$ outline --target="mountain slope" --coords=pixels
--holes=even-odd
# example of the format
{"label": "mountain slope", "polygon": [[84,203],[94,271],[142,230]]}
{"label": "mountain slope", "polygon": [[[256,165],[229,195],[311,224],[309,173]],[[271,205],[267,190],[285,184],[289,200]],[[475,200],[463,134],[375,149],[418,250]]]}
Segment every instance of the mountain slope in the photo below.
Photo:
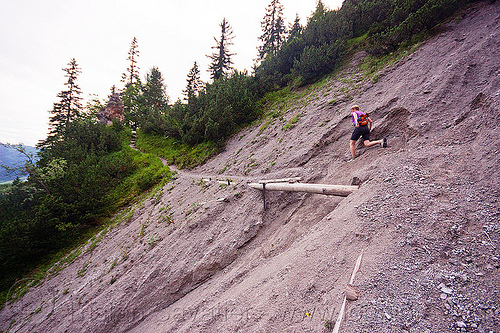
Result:
{"label": "mountain slope", "polygon": [[[420,46],[413,54],[380,72],[376,83],[365,79],[356,68],[366,55],[357,53],[350,65],[324,85],[304,95],[280,117],[245,130],[229,141],[225,151],[192,172],[180,171],[177,179],[124,215],[123,222],[94,245],[91,241],[72,264],[0,312],[0,329],[16,332],[123,332],[326,332],[336,319],[356,260],[363,250],[362,262],[353,284],[361,293],[359,300],[348,303],[341,332],[413,332],[500,331],[498,303],[500,217],[498,164],[500,96],[500,2],[476,4],[443,27],[443,31]],[[245,181],[300,176],[310,183],[349,184],[356,177],[363,181],[358,191],[345,198],[286,192],[267,192],[264,212],[261,193],[247,187]],[[347,162],[350,132],[349,106],[354,102],[370,113],[374,121],[373,139],[388,136],[390,148],[358,148],[359,158]],[[232,181],[230,185],[201,179],[215,176]]]}
{"label": "mountain slope", "polygon": [[[7,147],[0,143],[0,165],[10,167],[14,167],[18,166],[22,164],[26,161],[26,157],[14,149]],[[0,182],[4,182],[14,180],[18,176],[23,176],[15,173],[7,173],[4,168],[0,168]],[[34,155],[37,153],[37,149],[29,146],[25,146],[26,152]]]}

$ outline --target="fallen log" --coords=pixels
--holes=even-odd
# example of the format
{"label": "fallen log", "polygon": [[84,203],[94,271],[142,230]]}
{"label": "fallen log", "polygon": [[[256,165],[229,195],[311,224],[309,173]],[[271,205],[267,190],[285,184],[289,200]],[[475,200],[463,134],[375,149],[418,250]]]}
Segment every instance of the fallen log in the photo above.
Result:
{"label": "fallen log", "polygon": [[314,193],[318,194],[331,195],[341,196],[345,197],[357,190],[360,186],[340,185],[317,184],[297,183],[288,183],[284,182],[280,183],[267,183],[263,184],[259,182],[260,183],[250,183],[247,185],[258,190],[275,191],[282,191],[303,192]]}

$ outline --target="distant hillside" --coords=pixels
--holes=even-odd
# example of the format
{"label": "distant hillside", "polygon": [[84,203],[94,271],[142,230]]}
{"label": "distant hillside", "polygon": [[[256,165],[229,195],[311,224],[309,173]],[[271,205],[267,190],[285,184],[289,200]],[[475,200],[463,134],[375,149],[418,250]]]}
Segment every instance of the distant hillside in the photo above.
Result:
{"label": "distant hillside", "polygon": [[[14,149],[7,147],[2,143],[0,143],[0,165],[11,167],[15,167],[16,165],[20,165],[26,161],[26,157]],[[17,177],[22,175],[15,173],[7,173],[4,168],[0,168],[0,182],[12,181]],[[30,153],[36,154],[38,150],[37,148],[29,146],[25,146],[27,152]]]}

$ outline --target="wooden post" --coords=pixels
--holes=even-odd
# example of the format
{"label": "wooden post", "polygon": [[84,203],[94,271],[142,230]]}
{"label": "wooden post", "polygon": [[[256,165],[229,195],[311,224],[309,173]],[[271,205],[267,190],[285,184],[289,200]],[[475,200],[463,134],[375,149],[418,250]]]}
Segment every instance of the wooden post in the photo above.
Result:
{"label": "wooden post", "polygon": [[263,202],[263,207],[265,211],[266,209],[266,202],[265,198],[266,184],[264,184],[266,183],[262,184],[262,188]]}

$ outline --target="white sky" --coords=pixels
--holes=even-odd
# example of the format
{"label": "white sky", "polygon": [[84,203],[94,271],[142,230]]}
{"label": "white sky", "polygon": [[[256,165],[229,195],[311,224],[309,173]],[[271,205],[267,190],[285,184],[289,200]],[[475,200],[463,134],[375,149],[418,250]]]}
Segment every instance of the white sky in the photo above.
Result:
{"label": "white sky", "polygon": [[[214,37],[220,38],[220,22],[225,17],[233,28],[235,38],[230,51],[237,54],[233,57],[234,67],[239,70],[250,69],[257,54],[258,38],[262,33],[260,23],[271,0],[186,0],[180,1],[166,0],[0,0],[0,142],[34,144],[46,137],[49,114],[59,92],[65,89],[65,79],[63,70],[73,56],[82,70],[78,80],[85,103],[91,94],[97,94],[102,101],[106,99],[113,84],[122,89],[121,76],[129,65],[126,59],[133,36],[137,38],[139,53],[138,63],[142,79],[151,67],[156,66],[163,75],[171,102],[181,96],[186,84],[187,74],[197,60],[203,81],[209,80],[207,55],[212,53],[211,47],[215,45]],[[293,22],[297,12],[303,26],[316,7],[317,0],[281,0],[287,24]],[[342,0],[323,0],[324,6],[334,10],[341,6]]]}

